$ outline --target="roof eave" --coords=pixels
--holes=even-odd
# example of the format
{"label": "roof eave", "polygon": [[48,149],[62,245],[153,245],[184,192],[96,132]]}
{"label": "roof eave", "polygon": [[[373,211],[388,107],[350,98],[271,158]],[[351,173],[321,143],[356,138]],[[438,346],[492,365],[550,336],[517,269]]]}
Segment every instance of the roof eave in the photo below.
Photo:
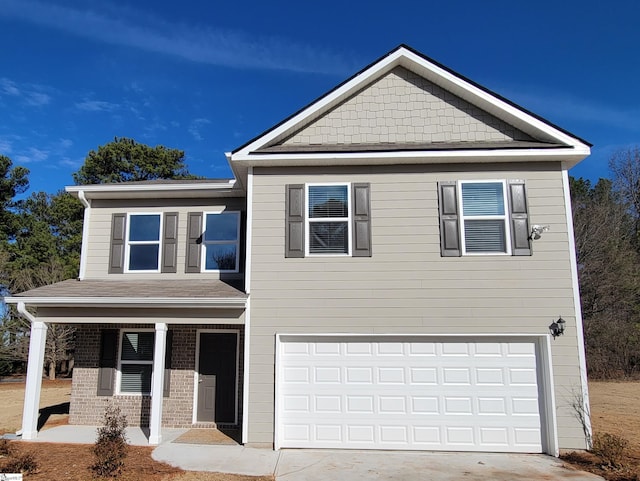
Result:
{"label": "roof eave", "polygon": [[21,302],[28,306],[39,307],[107,307],[163,308],[206,308],[229,309],[245,309],[247,305],[247,298],[162,298],[118,297],[16,297],[4,297],[6,304],[16,304]]}
{"label": "roof eave", "polygon": [[329,109],[361,88],[373,79],[384,74],[397,66],[402,66],[418,73],[436,84],[528,133],[535,133],[534,137],[578,148],[590,148],[591,144],[566,131],[484,87],[404,45],[401,45],[332,90],[283,121],[232,152],[230,157],[231,163],[242,160],[252,153],[264,147],[281,135],[292,132],[305,123],[305,119],[317,114],[324,109]]}
{"label": "roof eave", "polygon": [[235,160],[238,164],[246,166],[258,166],[271,167],[275,166],[348,165],[427,164],[464,163],[501,163],[510,162],[557,161],[562,162],[569,168],[575,165],[590,154],[590,148],[585,145],[577,147],[564,147],[540,149],[499,149],[465,150],[396,151],[374,152],[329,152],[315,153],[311,152],[291,153],[251,153],[243,155],[237,154]]}
{"label": "roof eave", "polygon": [[82,191],[87,199],[113,199],[136,198],[153,198],[194,197],[192,198],[217,196],[224,197],[244,195],[243,189],[236,187],[237,179],[231,179],[227,182],[223,183],[218,182],[206,183],[154,184],[105,184],[70,186],[65,186],[65,191],[77,197]]}

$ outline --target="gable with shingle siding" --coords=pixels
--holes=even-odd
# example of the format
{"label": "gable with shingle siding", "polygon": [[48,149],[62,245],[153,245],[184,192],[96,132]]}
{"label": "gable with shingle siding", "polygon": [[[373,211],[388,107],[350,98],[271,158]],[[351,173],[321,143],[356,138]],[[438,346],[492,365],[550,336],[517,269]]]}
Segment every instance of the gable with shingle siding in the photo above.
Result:
{"label": "gable with shingle siding", "polygon": [[320,145],[422,144],[472,142],[496,142],[533,141],[532,137],[403,67],[397,67],[346,100],[333,109],[284,140],[277,141],[270,145],[295,146]]}

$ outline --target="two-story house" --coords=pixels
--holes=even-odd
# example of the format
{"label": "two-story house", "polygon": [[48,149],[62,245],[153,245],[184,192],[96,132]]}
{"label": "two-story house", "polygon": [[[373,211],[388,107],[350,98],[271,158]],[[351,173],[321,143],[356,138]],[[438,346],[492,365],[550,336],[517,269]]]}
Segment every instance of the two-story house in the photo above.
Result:
{"label": "two-story house", "polygon": [[228,154],[234,180],[174,181],[68,187],[86,205],[80,277],[7,298],[32,324],[23,438],[35,438],[46,324],[73,323],[78,327],[70,413],[71,424],[98,424],[107,402],[118,403],[132,425],[150,426],[150,444],[160,443],[162,427],[238,427],[244,443],[252,446],[422,450],[466,450],[558,453],[560,448],[585,448],[590,426],[579,421],[576,410],[588,408],[585,360],[567,170],[589,154],[590,144],[404,45],[400,46],[290,117]]}

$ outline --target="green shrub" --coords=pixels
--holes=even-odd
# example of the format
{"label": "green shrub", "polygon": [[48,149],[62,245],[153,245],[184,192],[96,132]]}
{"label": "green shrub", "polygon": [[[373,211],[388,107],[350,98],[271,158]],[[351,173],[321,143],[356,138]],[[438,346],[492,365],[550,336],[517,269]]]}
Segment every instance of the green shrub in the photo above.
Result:
{"label": "green shrub", "polygon": [[39,467],[39,464],[33,453],[26,452],[21,454],[13,455],[3,467],[4,472],[28,474],[36,473]]}
{"label": "green shrub", "polygon": [[620,467],[627,447],[629,443],[627,439],[617,435],[608,433],[596,433],[593,437],[593,445],[591,452],[598,456],[605,464],[611,467]]}
{"label": "green shrub", "polygon": [[125,432],[127,425],[126,417],[122,414],[120,408],[110,405],[106,408],[104,416],[103,426],[98,429],[98,435],[93,450],[95,461],[91,468],[95,475],[102,477],[111,477],[115,478],[121,475],[124,465],[124,460],[127,454],[128,448]]}

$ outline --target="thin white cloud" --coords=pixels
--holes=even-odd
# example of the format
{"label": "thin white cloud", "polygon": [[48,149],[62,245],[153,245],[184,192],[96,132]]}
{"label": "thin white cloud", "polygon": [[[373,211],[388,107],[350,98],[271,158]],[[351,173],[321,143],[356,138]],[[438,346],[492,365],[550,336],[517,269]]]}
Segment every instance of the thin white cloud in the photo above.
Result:
{"label": "thin white cloud", "polygon": [[62,149],[67,149],[73,146],[73,142],[71,139],[61,138],[58,142],[58,146]]}
{"label": "thin white cloud", "polygon": [[155,135],[159,132],[163,132],[167,130],[167,126],[156,117],[152,122],[146,123],[144,127],[144,137],[150,139],[155,138]]}
{"label": "thin white cloud", "polygon": [[193,119],[187,131],[192,135],[192,137],[196,140],[200,141],[204,139],[202,135],[202,129],[207,125],[211,123],[210,119],[203,118]]}
{"label": "thin white cloud", "polygon": [[508,98],[516,99],[516,102],[530,110],[539,113],[549,120],[560,119],[566,119],[605,125],[609,127],[631,131],[640,132],[640,105],[623,108],[604,104],[577,97],[572,94],[533,92],[529,89],[528,93],[510,92],[505,93]]}
{"label": "thin white cloud", "polygon": [[11,141],[4,139],[0,139],[0,155],[5,155],[7,156],[12,153],[13,149],[13,146]]}
{"label": "thin white cloud", "polygon": [[2,78],[0,81],[0,88],[5,95],[14,96],[21,96],[21,91],[14,82],[6,78]]}
{"label": "thin white cloud", "polygon": [[28,92],[25,96],[25,100],[27,104],[34,106],[40,106],[49,104],[51,101],[51,97],[47,94],[40,92]]}
{"label": "thin white cloud", "polygon": [[83,165],[84,161],[84,159],[72,159],[68,157],[62,157],[58,163],[58,165],[65,167],[79,168],[79,167]]}
{"label": "thin white cloud", "polygon": [[77,109],[89,112],[111,112],[119,108],[119,104],[109,102],[105,101],[95,100],[84,100],[75,104],[75,106]]}
{"label": "thin white cloud", "polygon": [[23,152],[15,156],[16,162],[23,164],[41,162],[48,159],[49,155],[48,151],[32,147]]}
{"label": "thin white cloud", "polygon": [[346,58],[345,54],[297,43],[285,38],[256,36],[237,30],[178,24],[172,21],[156,18],[150,11],[138,11],[128,8],[111,6],[107,3],[93,5],[101,11],[54,4],[37,0],[0,0],[0,17],[21,20],[59,30],[96,41],[135,48],[145,51],[168,55],[201,63],[238,68],[261,69],[334,74],[344,74],[353,70],[358,63]]}
{"label": "thin white cloud", "polygon": [[4,95],[10,97],[20,98],[27,104],[31,106],[40,106],[49,104],[51,101],[51,96],[43,92],[43,86],[29,85],[20,86],[15,82],[7,78],[0,78],[0,95]]}

